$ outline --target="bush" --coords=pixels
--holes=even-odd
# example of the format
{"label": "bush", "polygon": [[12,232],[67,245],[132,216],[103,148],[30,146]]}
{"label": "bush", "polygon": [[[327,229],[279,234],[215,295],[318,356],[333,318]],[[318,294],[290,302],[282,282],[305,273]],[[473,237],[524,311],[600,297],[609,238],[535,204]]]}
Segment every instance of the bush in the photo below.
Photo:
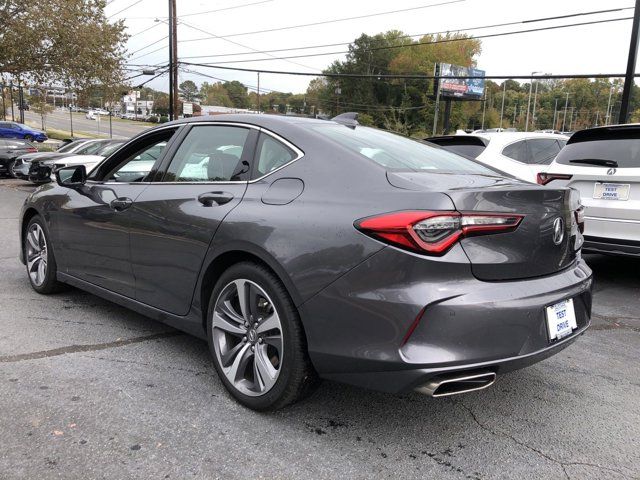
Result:
{"label": "bush", "polygon": [[159,120],[159,123],[165,123],[169,121],[167,120],[169,120],[167,116],[161,116]]}
{"label": "bush", "polygon": [[151,123],[158,123],[158,118],[154,116],[152,116],[148,118],[148,121]]}

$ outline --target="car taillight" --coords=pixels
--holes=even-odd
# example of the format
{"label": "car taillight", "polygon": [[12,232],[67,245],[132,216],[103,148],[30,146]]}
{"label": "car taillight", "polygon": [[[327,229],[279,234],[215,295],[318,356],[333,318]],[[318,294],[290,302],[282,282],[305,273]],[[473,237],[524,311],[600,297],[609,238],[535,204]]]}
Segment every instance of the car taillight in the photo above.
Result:
{"label": "car taillight", "polygon": [[576,222],[578,226],[579,231],[584,234],[584,232],[585,210],[583,206],[580,206],[579,208],[574,211]]}
{"label": "car taillight", "polygon": [[357,229],[372,237],[398,247],[425,254],[438,255],[444,254],[460,239],[467,236],[502,233],[514,231],[522,221],[523,215],[483,213],[462,213],[454,211],[403,211],[374,216],[358,220],[354,224]]}
{"label": "car taillight", "polygon": [[37,148],[34,147],[30,147],[25,150],[29,153],[34,153],[38,152]]}
{"label": "car taillight", "polygon": [[551,173],[541,172],[537,174],[537,183],[541,185],[545,185],[549,183],[554,180],[570,180],[573,176],[569,174],[557,174]]}

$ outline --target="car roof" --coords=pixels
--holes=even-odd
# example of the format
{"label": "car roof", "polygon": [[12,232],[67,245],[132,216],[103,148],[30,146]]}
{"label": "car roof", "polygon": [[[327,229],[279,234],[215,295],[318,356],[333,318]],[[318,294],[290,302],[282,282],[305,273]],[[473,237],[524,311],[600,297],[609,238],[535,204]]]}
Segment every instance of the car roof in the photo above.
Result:
{"label": "car roof", "polygon": [[519,140],[528,139],[561,139],[566,140],[570,138],[564,135],[538,132],[484,132],[484,133],[457,135],[443,136],[424,139],[442,145],[482,145],[489,147],[497,148]]}
{"label": "car roof", "polygon": [[601,140],[630,139],[635,139],[640,138],[640,123],[632,123],[634,124],[611,125],[586,129],[575,132],[570,138],[567,144],[573,144],[581,142]]}
{"label": "car roof", "polygon": [[177,125],[202,122],[234,122],[245,123],[267,128],[275,128],[279,125],[306,124],[325,124],[332,123],[339,125],[341,124],[328,120],[324,120],[312,118],[291,116],[264,114],[222,114],[218,115],[200,116],[181,119],[166,123],[162,126],[173,125]]}

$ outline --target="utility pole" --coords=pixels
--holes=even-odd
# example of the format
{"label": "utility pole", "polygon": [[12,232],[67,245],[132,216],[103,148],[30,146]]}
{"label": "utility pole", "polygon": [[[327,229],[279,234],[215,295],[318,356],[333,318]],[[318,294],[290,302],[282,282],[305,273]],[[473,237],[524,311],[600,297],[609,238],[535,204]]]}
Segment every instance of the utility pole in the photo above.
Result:
{"label": "utility pole", "polygon": [[631,36],[630,42],[629,53],[624,85],[622,95],[621,106],[619,114],[619,124],[627,123],[629,118],[629,107],[631,96],[631,91],[634,84],[634,78],[636,63],[638,44],[640,20],[640,0],[636,0],[635,5]]}
{"label": "utility pole", "polygon": [[13,83],[14,82],[10,81],[10,95],[11,113],[12,121],[16,122],[15,121],[14,105],[13,90]]}
{"label": "utility pole", "polygon": [[4,84],[0,84],[1,93],[2,101],[3,116],[3,120],[6,121],[6,114],[5,95],[5,86]]}
{"label": "utility pole", "polygon": [[512,125],[515,129],[516,121],[516,117],[518,105],[516,100],[516,102],[514,107],[514,111]]}
{"label": "utility pole", "polygon": [[566,121],[566,117],[568,106],[568,102],[569,94],[567,91],[566,96],[566,100],[564,110],[563,120],[562,127],[562,132],[566,131],[565,130]]}
{"label": "utility pole", "polygon": [[506,90],[506,78],[503,82],[503,95],[501,107],[500,120],[500,124],[499,126],[502,130],[503,122],[504,106],[505,102]]}
{"label": "utility pole", "polygon": [[535,128],[536,122],[536,115],[535,117],[536,112],[537,94],[539,83],[540,82],[536,82],[533,104],[532,117],[532,128],[536,129]]}
{"label": "utility pole", "polygon": [[482,116],[482,120],[481,129],[484,130],[485,120],[486,105],[487,97],[487,91],[485,88],[484,94],[483,107]]}
{"label": "utility pole", "polygon": [[529,93],[528,99],[527,110],[525,125],[525,132],[529,131],[528,130],[529,116],[531,100],[533,83],[535,74],[542,73],[540,72],[531,72],[531,79]]}
{"label": "utility pole", "polygon": [[[177,23],[176,0],[169,0],[169,119],[174,120],[178,118],[178,96],[177,73]],[[137,102],[136,104],[136,112],[137,110]]]}
{"label": "utility pole", "polygon": [[614,87],[613,84],[610,88],[610,90],[608,100],[607,108],[605,116],[605,125],[607,125],[610,123],[611,111],[611,100]]}
{"label": "utility pole", "polygon": [[260,88],[260,72],[257,72],[257,107],[258,113],[260,113],[261,107]]}
{"label": "utility pole", "polygon": [[436,89],[436,96],[435,107],[433,127],[432,136],[436,136],[437,127],[439,112],[440,90],[440,80],[438,64],[436,63],[434,66],[434,73]]}
{"label": "utility pole", "polygon": [[557,98],[555,99],[554,114],[553,119],[552,130],[556,130],[557,109],[558,100]]}

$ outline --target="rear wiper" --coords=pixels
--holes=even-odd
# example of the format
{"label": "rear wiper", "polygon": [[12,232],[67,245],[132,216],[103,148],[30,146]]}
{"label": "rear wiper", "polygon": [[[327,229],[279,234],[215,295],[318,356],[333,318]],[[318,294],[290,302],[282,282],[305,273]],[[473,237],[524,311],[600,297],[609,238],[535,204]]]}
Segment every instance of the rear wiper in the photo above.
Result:
{"label": "rear wiper", "polygon": [[576,159],[574,160],[570,160],[570,163],[587,164],[591,165],[618,168],[618,164],[615,160],[599,159]]}

